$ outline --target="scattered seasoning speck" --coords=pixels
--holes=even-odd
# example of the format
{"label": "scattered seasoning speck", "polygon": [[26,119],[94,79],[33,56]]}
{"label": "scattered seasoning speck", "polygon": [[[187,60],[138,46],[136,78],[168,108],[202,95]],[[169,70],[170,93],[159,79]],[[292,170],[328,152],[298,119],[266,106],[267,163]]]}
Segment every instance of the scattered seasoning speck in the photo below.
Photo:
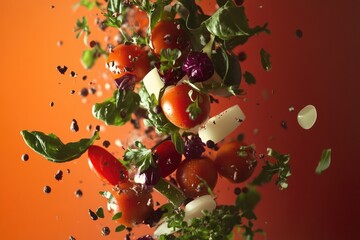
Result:
{"label": "scattered seasoning speck", "polygon": [[83,79],[84,81],[87,79],[87,75],[85,75],[82,77],[82,81]]}
{"label": "scattered seasoning speck", "polygon": [[57,70],[62,74],[65,74],[68,68],[65,66],[61,67],[63,66],[57,66]]}
{"label": "scattered seasoning speck", "polygon": [[57,40],[57,46],[60,47],[63,45],[63,41],[59,40],[58,42]]}
{"label": "scattered seasoning speck", "polygon": [[53,107],[54,106],[54,102],[50,102],[50,107]]}
{"label": "scattered seasoning speck", "polygon": [[290,105],[289,110],[291,112],[295,111],[295,109],[292,105],[291,107]]}
{"label": "scattered seasoning speck", "polygon": [[62,170],[58,170],[56,174],[55,175],[55,179],[58,181],[62,180],[63,175],[63,171]]}
{"label": "scattered seasoning speck", "polygon": [[99,218],[98,217],[95,212],[93,212],[90,208],[88,211],[90,216],[93,221],[95,221]]}
{"label": "scattered seasoning speck", "polygon": [[75,191],[75,195],[77,198],[81,198],[83,195],[83,194],[82,190],[79,189]]}
{"label": "scattered seasoning speck", "polygon": [[72,236],[71,237],[70,235],[69,240],[76,240],[76,238]]}
{"label": "scattered seasoning speck", "polygon": [[215,144],[212,140],[208,140],[206,143],[206,146],[211,149],[214,148]]}
{"label": "scattered seasoning speck", "polygon": [[241,191],[245,194],[249,192],[249,189],[247,187],[243,187]]}
{"label": "scattered seasoning speck", "polygon": [[43,192],[47,194],[49,194],[51,191],[51,187],[50,186],[46,186],[43,188]]}
{"label": "scattered seasoning speck", "polygon": [[70,169],[67,169],[67,173],[70,174]]}
{"label": "scattered seasoning speck", "polygon": [[22,158],[22,161],[26,161],[25,162],[29,160],[29,155],[25,153],[26,154],[23,154],[21,158]]}
{"label": "scattered seasoning speck", "polygon": [[74,132],[75,132],[79,131],[79,127],[76,120],[74,118],[71,123],[70,130]]}
{"label": "scattered seasoning speck", "polygon": [[92,87],[89,89],[89,91],[91,94],[95,94],[97,92],[96,88]]}
{"label": "scattered seasoning speck", "polygon": [[103,146],[106,148],[108,148],[110,146],[110,142],[108,140],[104,140],[103,142]]}
{"label": "scattered seasoning speck", "polygon": [[84,97],[88,96],[89,92],[87,88],[86,89],[85,87],[80,90],[80,94],[83,98]]}
{"label": "scattered seasoning speck", "polygon": [[239,195],[241,193],[241,189],[238,187],[237,186],[234,190],[234,193],[235,195]]}
{"label": "scattered seasoning speck", "polygon": [[74,94],[75,92],[75,90],[71,90],[70,93],[70,94]]}
{"label": "scattered seasoning speck", "polygon": [[106,236],[110,234],[110,228],[108,227],[103,227],[101,233],[103,236]]}
{"label": "scattered seasoning speck", "polygon": [[287,129],[287,123],[285,121],[281,121],[281,123],[280,123],[282,128],[285,129]]}
{"label": "scattered seasoning speck", "polygon": [[295,32],[297,38],[300,39],[303,37],[303,33],[301,29],[297,29]]}
{"label": "scattered seasoning speck", "polygon": [[86,131],[91,131],[92,127],[92,125],[90,123],[89,125],[87,125],[86,129],[88,130]]}
{"label": "scattered seasoning speck", "polygon": [[71,71],[70,74],[71,77],[77,77],[77,74],[73,71]]}
{"label": "scattered seasoning speck", "polygon": [[247,56],[245,52],[240,52],[238,55],[238,60],[242,62],[246,60],[247,58]]}
{"label": "scattered seasoning speck", "polygon": [[96,131],[100,131],[100,126],[98,125],[95,127]]}

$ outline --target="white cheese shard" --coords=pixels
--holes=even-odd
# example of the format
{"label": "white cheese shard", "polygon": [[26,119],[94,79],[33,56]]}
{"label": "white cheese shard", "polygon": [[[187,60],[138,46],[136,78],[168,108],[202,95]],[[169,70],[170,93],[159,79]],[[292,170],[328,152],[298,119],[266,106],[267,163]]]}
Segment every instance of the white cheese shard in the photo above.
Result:
{"label": "white cheese shard", "polygon": [[312,105],[308,105],[306,106],[298,112],[297,119],[298,122],[300,126],[304,129],[309,129],[315,124],[317,117],[317,113],[316,108]]}
{"label": "white cheese shard", "polygon": [[245,116],[243,112],[238,105],[234,105],[217,115],[211,118],[202,126],[200,128],[198,133],[202,141],[205,143],[210,140],[216,144],[222,140],[231,133],[245,120]]}
{"label": "white cheese shard", "polygon": [[160,90],[164,87],[164,82],[162,81],[160,76],[157,70],[157,68],[154,68],[146,74],[147,75],[143,78],[143,82],[146,89],[150,96],[153,94],[155,95],[156,99],[158,99],[159,94]]}

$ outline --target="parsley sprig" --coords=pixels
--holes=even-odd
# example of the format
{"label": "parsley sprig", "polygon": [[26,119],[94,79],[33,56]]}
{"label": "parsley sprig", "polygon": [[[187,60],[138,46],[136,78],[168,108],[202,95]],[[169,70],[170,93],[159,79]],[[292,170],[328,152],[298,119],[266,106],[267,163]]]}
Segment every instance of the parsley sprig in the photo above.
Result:
{"label": "parsley sprig", "polygon": [[146,148],[146,146],[139,141],[136,141],[134,145],[135,145],[135,148],[129,148],[125,151],[123,160],[125,161],[126,165],[134,165],[137,167],[140,172],[144,172],[146,170],[151,166],[156,167],[156,164],[153,158],[153,155],[151,149]]}

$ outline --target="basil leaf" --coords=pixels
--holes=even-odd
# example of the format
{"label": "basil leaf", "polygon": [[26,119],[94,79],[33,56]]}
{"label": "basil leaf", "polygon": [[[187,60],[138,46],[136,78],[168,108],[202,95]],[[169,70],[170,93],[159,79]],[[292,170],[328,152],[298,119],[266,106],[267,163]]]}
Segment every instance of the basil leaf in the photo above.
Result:
{"label": "basil leaf", "polygon": [[211,55],[211,56],[215,70],[223,80],[223,83],[228,86],[239,86],[241,81],[241,70],[240,65],[238,59],[233,53],[229,54],[223,47],[220,47],[216,52],[216,53]]}
{"label": "basil leaf", "polygon": [[270,59],[271,55],[262,48],[260,51],[261,62],[263,69],[269,72],[272,68],[272,63],[271,65]]}
{"label": "basil leaf", "polygon": [[257,26],[251,29],[248,24],[247,17],[246,18],[244,7],[237,7],[232,1],[228,1],[227,3],[220,8],[209,18],[205,21],[203,23],[206,27],[208,31],[219,38],[223,40],[229,40],[235,37],[240,36],[250,36],[264,31],[268,33],[267,24],[261,27]]}
{"label": "basil leaf", "polygon": [[122,217],[122,212],[117,212],[114,216],[113,214],[112,220],[116,220]]}
{"label": "basil leaf", "polygon": [[243,76],[244,76],[245,82],[249,85],[256,84],[256,80],[254,76],[249,72],[246,71]]}
{"label": "basil leaf", "polygon": [[174,131],[171,135],[172,142],[173,142],[177,151],[177,152],[182,154],[184,151],[184,141],[183,139],[178,131]]}
{"label": "basil leaf", "polygon": [[96,212],[96,215],[100,218],[104,218],[104,212],[102,207],[99,207]]}
{"label": "basil leaf", "polygon": [[331,163],[331,149],[324,149],[322,153],[321,159],[320,160],[316,169],[316,172],[319,176],[324,170],[328,169]]}
{"label": "basil leaf", "polygon": [[242,213],[243,217],[244,217],[250,220],[252,219],[256,219],[256,216],[253,211],[255,207],[260,200],[260,194],[256,191],[255,187],[250,187],[248,192],[245,193],[243,192],[240,193],[237,198],[236,201],[235,205],[239,208]]}
{"label": "basil leaf", "polygon": [[131,115],[138,107],[140,102],[140,98],[138,94],[132,91],[120,90],[116,90],[113,96],[102,103],[96,103],[93,107],[92,112],[94,117],[105,122],[105,124],[110,125],[120,126],[124,124],[131,119]]}
{"label": "basil leaf", "polygon": [[85,69],[90,69],[95,64],[96,60],[95,53],[96,53],[96,49],[94,48],[92,49],[88,49],[83,51],[80,61],[81,61],[81,63]]}
{"label": "basil leaf", "polygon": [[125,225],[120,225],[115,228],[115,232],[120,232],[126,229]]}
{"label": "basil leaf", "polygon": [[95,131],[93,135],[90,139],[86,138],[82,139],[77,142],[72,142],[65,144],[54,134],[47,135],[43,133],[38,131],[34,131],[30,132],[26,130],[20,131],[26,144],[32,149],[36,152],[44,157],[48,160],[53,162],[60,163],[70,161],[79,158],[88,148],[91,145],[100,137],[98,131]]}

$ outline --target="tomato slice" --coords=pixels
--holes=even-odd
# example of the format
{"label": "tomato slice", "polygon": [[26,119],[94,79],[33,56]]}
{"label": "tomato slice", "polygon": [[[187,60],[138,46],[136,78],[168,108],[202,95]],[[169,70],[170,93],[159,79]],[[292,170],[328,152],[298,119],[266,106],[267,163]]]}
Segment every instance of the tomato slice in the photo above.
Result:
{"label": "tomato slice", "polygon": [[176,170],[179,165],[181,161],[182,155],[178,153],[175,147],[175,146],[171,140],[167,140],[158,145],[153,152],[158,156],[157,163],[160,170],[161,177],[166,177]]}
{"label": "tomato slice", "polygon": [[91,169],[99,176],[103,181],[112,185],[116,185],[120,183],[124,183],[128,181],[128,172],[126,168],[109,152],[105,149],[99,146],[93,145],[88,148],[89,165]]}

